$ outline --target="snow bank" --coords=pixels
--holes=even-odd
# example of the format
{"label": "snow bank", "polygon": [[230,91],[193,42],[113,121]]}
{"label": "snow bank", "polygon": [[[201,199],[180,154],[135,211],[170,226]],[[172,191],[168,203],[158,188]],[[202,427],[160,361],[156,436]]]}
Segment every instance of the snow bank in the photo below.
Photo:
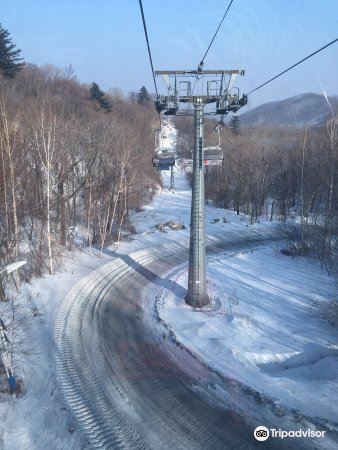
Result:
{"label": "snow bank", "polygon": [[[324,307],[335,290],[334,281],[321,269],[302,259],[293,259],[279,254],[271,248],[263,248],[226,257],[213,258],[207,266],[208,290],[212,298],[212,308],[195,311],[173,294],[168,294],[166,302],[160,304],[160,315],[181,342],[219,371],[248,385],[272,398],[278,403],[297,409],[309,416],[322,418],[338,423],[338,330],[332,327],[320,314],[319,304]],[[181,285],[187,286],[186,270],[175,276],[175,281]]]}
{"label": "snow bank", "polygon": [[[337,420],[337,360],[336,333],[318,315],[315,305],[325,303],[332,288],[332,282],[322,271],[304,262],[277,255],[270,248],[249,253],[239,253],[227,259],[214,257],[208,264],[208,288],[213,298],[213,308],[207,311],[193,311],[180,298],[169,296],[160,314],[182,342],[218,369],[274,397],[279,401],[298,408],[310,414]],[[16,361],[16,371],[24,378],[27,391],[23,397],[0,403],[0,449],[60,449],[85,448],[80,436],[67,411],[56,378],[53,335],[55,317],[62,300],[76,282],[115,255],[107,248],[103,259],[83,253],[71,254],[64,272],[34,280],[23,288],[19,301],[23,308],[22,314],[32,318],[25,330],[32,352]],[[178,166],[175,170],[176,193],[168,192],[170,171],[162,173],[165,187],[142,212],[136,213],[131,220],[137,232],[132,242],[120,244],[119,252],[125,253],[143,248],[176,243],[188,246],[189,234],[191,192],[185,175]],[[226,239],[230,242],[251,237],[274,236],[275,225],[265,221],[250,226],[248,219],[233,212],[206,206],[206,226],[208,243]],[[162,146],[176,146],[176,132],[170,123],[164,130]],[[156,224],[171,221],[185,224],[186,230],[168,230],[164,233],[156,229]],[[179,283],[186,284],[186,273],[182,272],[176,278]]]}
{"label": "snow bank", "polygon": [[20,316],[28,318],[23,323],[29,355],[22,355],[19,359],[17,354],[14,355],[15,368],[15,374],[23,378],[26,392],[21,398],[5,397],[0,403],[0,450],[26,449],[43,450],[47,448],[60,449],[85,448],[80,433],[70,433],[74,424],[65,406],[63,396],[60,391],[56,377],[55,357],[53,336],[55,316],[62,301],[69,291],[81,278],[110,259],[106,255],[102,258],[79,252],[75,254],[71,253],[63,271],[52,276],[47,275],[43,278],[32,280],[31,284],[23,285],[21,294],[15,301],[21,305]]}

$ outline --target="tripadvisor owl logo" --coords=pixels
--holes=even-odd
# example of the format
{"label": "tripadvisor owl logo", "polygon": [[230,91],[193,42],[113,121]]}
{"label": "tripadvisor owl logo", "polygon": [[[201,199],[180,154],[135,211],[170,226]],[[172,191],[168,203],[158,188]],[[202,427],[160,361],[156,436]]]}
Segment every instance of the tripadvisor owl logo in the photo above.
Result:
{"label": "tripadvisor owl logo", "polygon": [[255,428],[254,432],[254,436],[256,440],[261,441],[266,441],[269,437],[269,429],[264,426],[259,426]]}

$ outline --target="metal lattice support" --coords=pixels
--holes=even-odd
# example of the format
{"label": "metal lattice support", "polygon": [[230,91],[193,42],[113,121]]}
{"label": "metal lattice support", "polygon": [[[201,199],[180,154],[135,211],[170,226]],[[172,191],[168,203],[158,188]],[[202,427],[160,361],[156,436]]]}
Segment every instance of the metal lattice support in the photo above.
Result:
{"label": "metal lattice support", "polygon": [[204,154],[203,131],[203,104],[202,100],[198,98],[194,106],[195,130],[195,138],[193,158],[193,181],[192,192],[191,215],[190,245],[189,264],[188,292],[186,302],[192,306],[197,307],[204,306],[210,302],[206,291],[205,242],[205,215],[204,211],[205,207],[204,172]]}

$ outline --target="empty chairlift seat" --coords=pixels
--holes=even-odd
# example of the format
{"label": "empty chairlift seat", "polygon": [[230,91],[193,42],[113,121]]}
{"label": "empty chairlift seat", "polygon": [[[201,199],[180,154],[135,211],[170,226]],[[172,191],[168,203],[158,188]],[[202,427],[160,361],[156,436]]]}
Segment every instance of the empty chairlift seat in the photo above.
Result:
{"label": "empty chairlift seat", "polygon": [[164,149],[159,149],[155,154],[152,161],[154,167],[158,168],[158,170],[169,170],[170,168],[171,167],[175,165],[175,155],[173,151],[171,149],[163,148]]}
{"label": "empty chairlift seat", "polygon": [[208,167],[209,166],[219,166],[223,164],[224,160],[224,155],[222,149],[218,146],[214,146],[210,147],[206,147],[204,150],[204,165]]}

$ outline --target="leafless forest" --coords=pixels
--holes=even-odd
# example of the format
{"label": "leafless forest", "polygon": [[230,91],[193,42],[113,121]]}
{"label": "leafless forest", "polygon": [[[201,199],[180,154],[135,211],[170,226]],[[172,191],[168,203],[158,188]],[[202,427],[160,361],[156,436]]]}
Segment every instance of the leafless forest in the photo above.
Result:
{"label": "leafless forest", "polygon": [[[224,152],[224,164],[216,169],[206,170],[206,203],[211,202],[221,208],[232,209],[239,214],[248,214],[253,224],[262,218],[279,221],[291,243],[284,252],[291,254],[297,254],[314,257],[331,273],[336,272],[337,248],[337,216],[338,204],[337,189],[338,115],[333,113],[325,126],[317,126],[300,129],[260,126],[244,127],[236,135],[227,124],[221,128],[221,146]],[[175,121],[180,131],[182,153],[190,158],[190,149],[193,144],[192,118]],[[217,132],[210,132],[215,124],[209,120],[205,122],[205,146],[218,144]],[[298,221],[288,221],[296,217]]]}
{"label": "leafless forest", "polygon": [[[102,251],[106,244],[120,238],[122,228],[129,226],[129,214],[150,199],[161,178],[151,165],[157,118],[150,101],[139,105],[132,93],[127,100],[116,89],[104,98],[108,108],[90,98],[89,88],[77,82],[70,70],[58,70],[52,67],[39,68],[27,65],[15,78],[1,80],[0,161],[0,214],[1,264],[22,258],[29,261],[25,274],[28,279],[33,274],[52,273],[59,264],[65,251],[72,250],[75,228],[81,231],[83,243],[89,246],[95,245]],[[239,214],[249,214],[252,223],[259,221],[262,217],[287,223],[290,217],[300,217],[299,225],[284,225],[290,240],[289,252],[314,256],[331,272],[335,270],[337,223],[337,173],[338,117],[333,114],[326,126],[295,130],[263,127],[243,127],[238,135],[225,126],[221,129],[221,143],[225,156],[224,164],[215,171],[206,172],[206,201],[223,208],[231,208]],[[182,155],[189,157],[193,139],[192,119],[177,118],[176,123],[179,133],[179,150]],[[216,132],[206,138],[205,145],[217,144]],[[205,121],[206,136],[214,124],[210,121]]]}
{"label": "leafless forest", "polygon": [[63,254],[71,249],[75,242],[74,235],[75,227],[80,230],[84,245],[95,245],[101,250],[109,242],[120,239],[121,227],[128,227],[129,212],[148,200],[160,182],[158,174],[152,169],[151,158],[154,148],[154,130],[157,118],[151,106],[137,104],[132,98],[127,100],[116,90],[105,96],[104,102],[95,101],[90,95],[89,87],[78,82],[73,75],[71,69],[59,70],[53,67],[38,68],[29,64],[14,78],[0,78],[0,265],[20,259],[29,260],[24,277],[28,278],[33,274],[40,275],[45,272],[53,273],[61,262]]}

